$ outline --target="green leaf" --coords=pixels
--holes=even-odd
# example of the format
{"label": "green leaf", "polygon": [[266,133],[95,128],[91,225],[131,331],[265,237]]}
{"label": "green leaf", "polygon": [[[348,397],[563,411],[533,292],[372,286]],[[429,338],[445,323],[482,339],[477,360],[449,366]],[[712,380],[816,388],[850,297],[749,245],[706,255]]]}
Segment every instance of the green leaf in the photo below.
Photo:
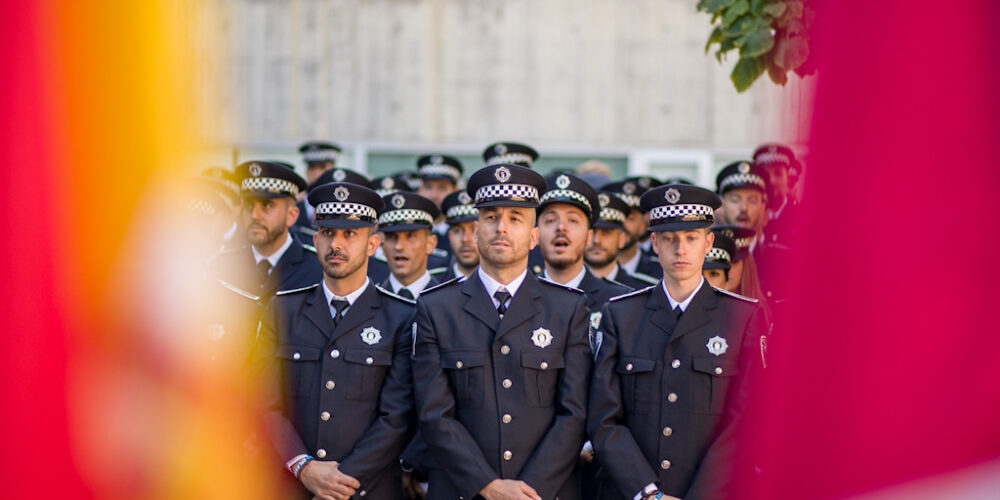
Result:
{"label": "green leaf", "polygon": [[755,16],[759,16],[763,13],[763,9],[766,4],[767,0],[751,0],[750,6],[750,10]]}
{"label": "green leaf", "polygon": [[752,26],[755,24],[755,20],[749,15],[745,15],[741,17],[728,27],[723,30],[726,36],[734,37],[739,37],[752,30]]}
{"label": "green leaf", "polygon": [[723,35],[721,27],[716,26],[713,30],[705,46],[705,51],[706,55],[709,52],[710,48],[713,43],[719,43],[722,41]]}
{"label": "green leaf", "polygon": [[735,3],[726,9],[722,19],[722,24],[725,28],[729,26],[741,16],[749,11],[749,4],[748,0],[740,0]]}
{"label": "green leaf", "polygon": [[788,37],[781,37],[776,40],[773,53],[774,62],[778,66],[787,70],[795,69],[806,61],[809,55],[809,48],[808,43],[805,37],[797,36],[792,36]]}
{"label": "green leaf", "polygon": [[768,75],[773,82],[778,85],[785,85],[787,82],[787,75],[785,70],[779,67],[772,63],[767,65],[767,69]]}
{"label": "green leaf", "polygon": [[721,63],[723,59],[723,55],[727,52],[735,48],[734,39],[730,37],[723,37],[720,43],[720,47],[716,54],[716,59]]}
{"label": "green leaf", "polygon": [[740,53],[741,57],[756,57],[764,54],[770,51],[774,45],[774,40],[770,27],[768,27],[746,34],[734,43],[740,48]]}
{"label": "green leaf", "polygon": [[774,18],[778,18],[785,12],[786,8],[786,4],[778,2],[780,3],[773,3],[763,7],[762,12]]}
{"label": "green leaf", "polygon": [[700,0],[697,6],[697,10],[713,14],[717,13],[733,4],[737,0]]}
{"label": "green leaf", "polygon": [[743,92],[749,88],[752,84],[765,70],[765,65],[763,58],[757,57],[752,58],[740,58],[733,70],[731,74],[731,79],[738,92]]}

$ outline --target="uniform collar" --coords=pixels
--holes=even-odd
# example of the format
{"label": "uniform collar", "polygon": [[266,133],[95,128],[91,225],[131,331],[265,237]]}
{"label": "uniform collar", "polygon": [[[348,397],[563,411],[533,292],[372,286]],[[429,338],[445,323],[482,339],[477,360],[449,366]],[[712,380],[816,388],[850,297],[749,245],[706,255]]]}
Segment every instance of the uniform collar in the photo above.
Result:
{"label": "uniform collar", "polygon": [[705,281],[703,276],[699,283],[699,284],[683,302],[678,302],[672,298],[665,285],[665,281],[661,280],[661,285],[672,310],[680,305],[681,311],[685,311],[693,299],[704,285]]}
{"label": "uniform collar", "polygon": [[403,285],[394,275],[390,273],[389,278],[389,283],[393,290],[393,292],[398,294],[401,289],[406,288],[413,294],[414,298],[418,297],[422,291],[426,288],[431,279],[431,275],[425,270],[424,274],[419,277],[419,278],[409,285]]}
{"label": "uniform collar", "polygon": [[371,280],[367,277],[361,287],[345,296],[337,296],[330,290],[324,280],[322,283],[323,290],[328,304],[335,299],[340,300],[346,300],[350,307],[359,298],[368,286]]}
{"label": "uniform collar", "polygon": [[523,282],[527,274],[527,268],[509,283],[504,285],[495,280],[486,273],[481,267],[477,267],[477,272],[479,277],[485,288],[488,297],[493,298],[493,295],[501,286],[505,288],[510,295],[512,297],[516,295],[517,291]]}
{"label": "uniform collar", "polygon": [[636,248],[636,252],[633,258],[621,265],[628,273],[633,274],[636,272],[639,263],[642,255],[642,251],[637,244]]}
{"label": "uniform collar", "polygon": [[292,244],[293,240],[289,232],[286,229],[285,236],[285,241],[279,249],[273,254],[266,257],[259,253],[254,245],[250,245],[255,260],[255,264],[259,264],[263,260],[267,259],[270,263],[272,268],[277,266],[279,260]]}
{"label": "uniform collar", "polygon": [[[582,266],[581,270],[577,275],[567,282],[561,284],[566,286],[579,289],[580,288],[580,284],[584,278],[587,270],[586,266]],[[543,277],[551,281],[555,281],[548,277],[547,271],[543,273]]]}

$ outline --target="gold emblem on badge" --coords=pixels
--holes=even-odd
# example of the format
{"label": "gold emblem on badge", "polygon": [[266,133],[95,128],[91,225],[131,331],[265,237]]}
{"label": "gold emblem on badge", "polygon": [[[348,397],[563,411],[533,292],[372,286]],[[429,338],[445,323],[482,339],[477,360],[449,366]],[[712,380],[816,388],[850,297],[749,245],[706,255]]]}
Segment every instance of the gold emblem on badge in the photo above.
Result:
{"label": "gold emblem on badge", "polygon": [[361,332],[360,336],[363,342],[369,345],[373,345],[378,343],[382,338],[381,334],[379,330],[373,327],[367,327]]}
{"label": "gold emblem on badge", "polygon": [[739,172],[744,174],[749,173],[750,169],[750,164],[745,162],[744,162],[739,165],[738,170],[739,168]]}
{"label": "gold emblem on badge", "polygon": [[382,179],[381,183],[381,187],[385,189],[390,189],[394,187],[394,182],[393,178],[389,177],[386,177]]}
{"label": "gold emblem on badge", "polygon": [[535,345],[540,348],[544,348],[550,345],[553,337],[548,329],[538,328],[532,332],[532,336],[531,339],[534,344]]}
{"label": "gold emblem on badge", "polygon": [[719,336],[714,337],[710,338],[706,346],[709,352],[714,355],[719,356],[725,353],[728,348],[727,340]]}

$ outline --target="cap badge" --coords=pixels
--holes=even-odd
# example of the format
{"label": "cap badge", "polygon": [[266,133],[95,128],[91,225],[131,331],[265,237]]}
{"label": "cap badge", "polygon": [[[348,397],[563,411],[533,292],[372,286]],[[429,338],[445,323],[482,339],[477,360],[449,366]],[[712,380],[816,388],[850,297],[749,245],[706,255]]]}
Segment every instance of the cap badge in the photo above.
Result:
{"label": "cap badge", "polygon": [[346,178],[346,174],[344,170],[338,170],[335,170],[332,176],[335,181],[338,182],[342,182]]}
{"label": "cap badge", "polygon": [[262,168],[257,164],[256,163],[252,163],[249,168],[249,171],[252,176],[256,177],[260,176],[262,172]]}
{"label": "cap badge", "polygon": [[557,177],[555,182],[558,188],[563,189],[567,189],[570,184],[570,179],[565,175],[561,175]]}
{"label": "cap badge", "polygon": [[506,183],[511,177],[511,173],[509,169],[505,167],[498,167],[494,174],[496,180],[502,183]]}
{"label": "cap badge", "polygon": [[623,190],[625,194],[634,194],[635,190],[635,186],[632,182],[628,182],[623,185]]}
{"label": "cap badge", "polygon": [[606,207],[610,201],[608,195],[604,193],[600,193],[598,196],[600,205],[602,207]]}
{"label": "cap badge", "polygon": [[677,203],[680,199],[681,195],[677,189],[673,188],[668,188],[665,193],[665,199],[669,202],[667,203],[673,204]]}
{"label": "cap badge", "polygon": [[715,336],[710,338],[706,346],[709,352],[714,355],[719,356],[725,353],[728,348],[727,341],[723,338],[719,336]]}
{"label": "cap badge", "polygon": [[380,183],[382,188],[387,189],[392,189],[394,186],[394,180],[390,177],[386,177],[382,179],[381,183]]}
{"label": "cap badge", "polygon": [[406,201],[403,195],[397,194],[392,197],[391,201],[392,205],[398,209],[402,208],[405,204]]}
{"label": "cap badge", "polygon": [[507,149],[506,145],[502,144],[497,144],[494,148],[494,152],[498,155],[504,155],[507,153]]}
{"label": "cap badge", "polygon": [[650,179],[647,177],[643,177],[638,180],[639,185],[647,189],[650,185]]}
{"label": "cap badge", "polygon": [[745,174],[749,173],[750,169],[750,164],[745,162],[740,164],[738,168],[739,172]]}
{"label": "cap badge", "polygon": [[374,327],[367,327],[363,329],[360,335],[362,341],[369,345],[373,345],[378,343],[382,337],[380,331]]}
{"label": "cap badge", "polygon": [[441,164],[443,160],[441,156],[432,156],[430,160],[432,164],[436,165],[440,165]]}
{"label": "cap badge", "polygon": [[471,197],[467,194],[469,193],[462,191],[458,196],[458,201],[463,204],[468,204],[472,202]]}
{"label": "cap badge", "polygon": [[535,345],[540,348],[544,348],[550,345],[553,337],[548,329],[542,328],[538,328],[533,331],[531,339],[534,344]]}
{"label": "cap badge", "polygon": [[347,188],[343,186],[338,186],[334,191],[334,195],[337,200],[343,202],[348,198],[350,194]]}

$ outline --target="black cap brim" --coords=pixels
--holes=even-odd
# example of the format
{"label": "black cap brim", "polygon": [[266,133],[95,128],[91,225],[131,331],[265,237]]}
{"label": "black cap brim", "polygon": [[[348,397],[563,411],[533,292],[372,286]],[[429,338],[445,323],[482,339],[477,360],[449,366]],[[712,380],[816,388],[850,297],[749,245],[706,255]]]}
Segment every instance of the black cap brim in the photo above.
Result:
{"label": "black cap brim", "polygon": [[314,221],[314,225],[321,228],[340,229],[353,229],[376,226],[374,223],[361,220],[341,218],[335,219],[320,219]]}
{"label": "black cap brim", "polygon": [[715,222],[710,220],[708,221],[691,221],[669,222],[650,226],[647,231],[651,233],[668,232],[683,231],[709,227]]}
{"label": "black cap brim", "polygon": [[464,223],[469,222],[474,222],[478,221],[478,215],[464,215],[464,216],[447,219],[446,222],[447,224],[452,225]]}
{"label": "black cap brim", "polygon": [[289,193],[277,193],[265,191],[244,191],[239,195],[243,198],[258,198],[271,199],[287,197],[293,198],[296,197]]}
{"label": "black cap brim", "polygon": [[624,229],[624,224],[620,222],[614,222],[606,220],[599,220],[594,222],[592,227],[596,229]]}
{"label": "black cap brim", "polygon": [[380,226],[379,231],[388,233],[392,232],[407,232],[419,230],[424,229],[431,230],[433,227],[426,224],[393,224],[395,225]]}
{"label": "black cap brim", "polygon": [[704,270],[719,269],[723,269],[727,270],[731,268],[730,264],[723,262],[718,261],[706,260],[701,268]]}
{"label": "black cap brim", "polygon": [[476,204],[476,208],[501,207],[538,208],[538,203],[530,201],[497,200],[493,200],[491,201],[487,201]]}

